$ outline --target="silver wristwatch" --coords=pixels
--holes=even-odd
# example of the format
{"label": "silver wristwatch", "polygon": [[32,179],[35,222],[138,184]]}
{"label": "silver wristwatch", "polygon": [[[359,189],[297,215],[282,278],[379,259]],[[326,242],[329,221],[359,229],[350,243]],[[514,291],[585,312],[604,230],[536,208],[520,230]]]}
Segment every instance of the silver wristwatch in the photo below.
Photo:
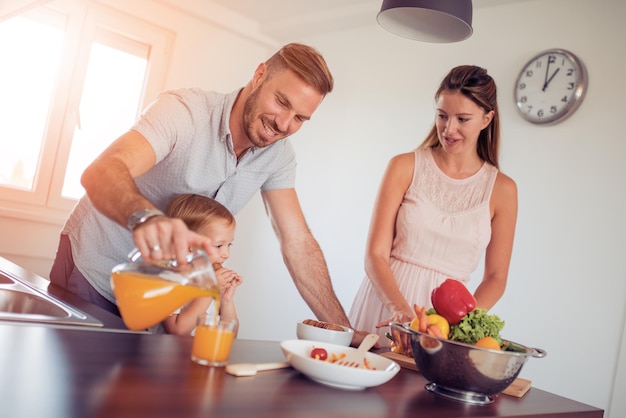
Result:
{"label": "silver wristwatch", "polygon": [[140,225],[144,223],[151,218],[155,216],[166,216],[162,211],[155,209],[143,209],[132,213],[128,221],[127,225],[129,230],[133,231]]}

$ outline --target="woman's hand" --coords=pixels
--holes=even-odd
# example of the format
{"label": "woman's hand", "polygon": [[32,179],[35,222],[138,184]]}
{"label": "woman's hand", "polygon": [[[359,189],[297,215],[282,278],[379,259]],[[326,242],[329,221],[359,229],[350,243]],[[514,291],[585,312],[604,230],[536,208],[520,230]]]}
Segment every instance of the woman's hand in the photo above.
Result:
{"label": "woman's hand", "polygon": [[392,322],[403,323],[407,322],[411,322],[416,316],[414,311],[408,310],[410,311],[397,311],[393,312],[392,317],[388,320],[381,322],[376,325],[376,328],[381,328],[388,325]]}
{"label": "woman's hand", "polygon": [[[406,333],[390,330],[390,334],[393,336],[393,340],[399,352],[408,356],[412,356],[411,351],[410,335]],[[389,320],[381,322],[376,325],[376,328],[381,328],[387,326],[392,322],[401,323],[411,322],[415,317],[415,312],[408,313],[401,311],[395,311]]]}

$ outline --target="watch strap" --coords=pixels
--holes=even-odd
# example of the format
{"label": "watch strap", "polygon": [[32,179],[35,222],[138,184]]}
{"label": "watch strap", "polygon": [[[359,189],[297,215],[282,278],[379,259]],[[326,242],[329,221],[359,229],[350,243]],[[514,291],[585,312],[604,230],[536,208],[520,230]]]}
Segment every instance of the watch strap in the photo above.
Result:
{"label": "watch strap", "polygon": [[151,218],[157,216],[166,216],[163,212],[157,209],[143,209],[134,212],[129,218],[127,225],[129,230],[133,231],[139,226],[147,221]]}

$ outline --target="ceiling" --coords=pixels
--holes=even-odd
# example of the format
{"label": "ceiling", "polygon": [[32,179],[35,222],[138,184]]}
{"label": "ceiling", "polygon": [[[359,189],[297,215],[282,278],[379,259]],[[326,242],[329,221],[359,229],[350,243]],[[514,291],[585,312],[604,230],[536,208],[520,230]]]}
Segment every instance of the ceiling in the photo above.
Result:
{"label": "ceiling", "polygon": [[357,8],[375,10],[380,8],[381,0],[260,0],[210,0],[228,9],[231,9],[240,14],[263,23],[269,23],[273,21],[278,21],[286,19],[301,19],[307,16],[313,16],[346,9],[355,9]]}
{"label": "ceiling", "polygon": [[[281,42],[288,41],[311,34],[323,32],[349,29],[374,24],[383,0],[212,0],[208,1],[188,0],[161,0],[187,12],[207,18],[210,10],[209,2],[258,24],[258,31],[270,38]],[[473,0],[473,8],[486,7],[529,0]]]}

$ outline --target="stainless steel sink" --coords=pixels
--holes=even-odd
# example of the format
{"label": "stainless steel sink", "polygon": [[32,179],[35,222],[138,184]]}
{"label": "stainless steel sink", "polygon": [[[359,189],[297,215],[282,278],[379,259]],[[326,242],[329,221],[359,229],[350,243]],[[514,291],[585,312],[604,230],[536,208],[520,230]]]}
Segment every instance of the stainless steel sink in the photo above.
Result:
{"label": "stainless steel sink", "polygon": [[39,296],[21,291],[6,289],[0,289],[0,312],[10,314],[20,314],[35,315],[49,317],[63,317],[68,314],[65,310],[53,303]]}
{"label": "stainless steel sink", "polygon": [[0,285],[5,284],[13,284],[14,282],[14,281],[5,276],[0,273]]}
{"label": "stainless steel sink", "polygon": [[103,327],[102,322],[90,315],[70,306],[51,295],[42,291],[8,272],[0,271],[0,321],[6,321],[40,323],[64,325],[78,325],[96,327]]}

